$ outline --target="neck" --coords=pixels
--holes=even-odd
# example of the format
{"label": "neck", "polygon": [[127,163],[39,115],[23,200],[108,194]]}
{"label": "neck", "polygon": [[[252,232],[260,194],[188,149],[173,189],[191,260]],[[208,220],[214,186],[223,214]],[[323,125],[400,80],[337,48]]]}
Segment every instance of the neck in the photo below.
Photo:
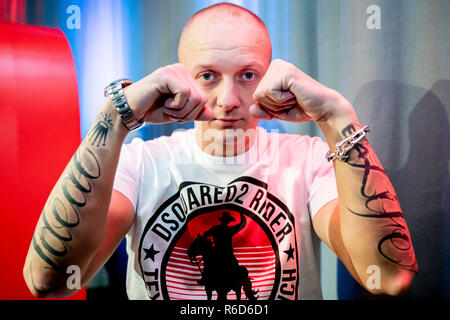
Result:
{"label": "neck", "polygon": [[225,157],[237,156],[248,151],[255,141],[256,137],[256,128],[242,129],[226,129],[222,130],[216,129],[209,129],[205,130],[201,124],[195,126],[195,134],[196,142],[204,152],[212,156]]}

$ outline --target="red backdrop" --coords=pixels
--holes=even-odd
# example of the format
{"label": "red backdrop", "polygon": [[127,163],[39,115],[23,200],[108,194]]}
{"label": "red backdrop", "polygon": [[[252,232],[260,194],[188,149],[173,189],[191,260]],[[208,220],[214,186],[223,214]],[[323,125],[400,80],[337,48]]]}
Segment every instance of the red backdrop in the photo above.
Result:
{"label": "red backdrop", "polygon": [[[0,23],[0,262],[0,299],[33,299],[26,286],[22,273],[25,258],[36,224],[46,200],[52,188],[81,141],[76,74],[70,48],[64,34],[58,29],[40,27],[10,23]],[[87,290],[83,289],[70,299],[85,299]]]}

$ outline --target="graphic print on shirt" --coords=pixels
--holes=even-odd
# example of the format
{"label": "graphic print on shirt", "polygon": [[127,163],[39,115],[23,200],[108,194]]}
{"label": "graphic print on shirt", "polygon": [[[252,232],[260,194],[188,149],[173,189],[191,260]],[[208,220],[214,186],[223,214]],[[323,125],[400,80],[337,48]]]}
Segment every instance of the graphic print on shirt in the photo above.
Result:
{"label": "graphic print on shirt", "polygon": [[224,187],[194,182],[185,182],[180,185],[178,193],[166,200],[151,217],[145,227],[140,240],[138,261],[148,294],[151,299],[220,300],[293,299],[297,299],[298,287],[298,264],[299,248],[297,248],[294,217],[280,200],[267,191],[267,184],[250,177],[240,177]]}

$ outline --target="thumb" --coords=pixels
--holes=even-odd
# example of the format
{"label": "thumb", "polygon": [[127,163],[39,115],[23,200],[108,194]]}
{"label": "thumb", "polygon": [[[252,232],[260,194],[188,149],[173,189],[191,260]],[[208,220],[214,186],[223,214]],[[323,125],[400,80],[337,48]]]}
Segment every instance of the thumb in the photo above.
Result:
{"label": "thumb", "polygon": [[257,104],[254,104],[250,106],[249,111],[250,115],[256,118],[267,120],[273,119],[272,118],[272,116],[266,111]]}
{"label": "thumb", "polygon": [[208,121],[213,119],[214,117],[213,111],[208,107],[205,105],[204,105],[202,110],[198,115],[196,119],[198,121]]}

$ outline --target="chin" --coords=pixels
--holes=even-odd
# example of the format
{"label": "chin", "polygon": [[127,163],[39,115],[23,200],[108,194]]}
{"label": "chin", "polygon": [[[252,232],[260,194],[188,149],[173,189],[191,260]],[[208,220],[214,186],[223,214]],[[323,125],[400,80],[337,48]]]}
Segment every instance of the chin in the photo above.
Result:
{"label": "chin", "polygon": [[259,121],[253,121],[250,123],[246,120],[241,119],[236,121],[223,121],[215,119],[211,121],[196,123],[203,132],[208,132],[209,130],[211,135],[219,134],[223,136],[227,134],[231,134],[235,135],[240,133],[238,132],[245,132],[250,129],[255,129]]}

